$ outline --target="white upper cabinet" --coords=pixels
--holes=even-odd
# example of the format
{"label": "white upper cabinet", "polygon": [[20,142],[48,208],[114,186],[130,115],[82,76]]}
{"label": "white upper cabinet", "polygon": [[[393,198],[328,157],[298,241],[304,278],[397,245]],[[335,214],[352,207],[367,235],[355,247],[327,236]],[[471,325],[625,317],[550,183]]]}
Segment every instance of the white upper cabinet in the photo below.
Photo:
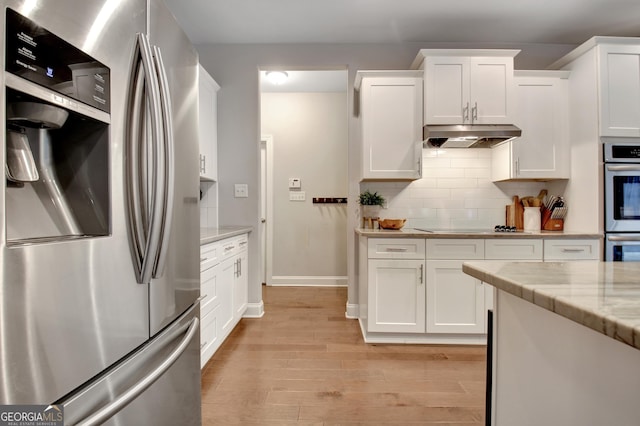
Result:
{"label": "white upper cabinet", "polygon": [[640,137],[640,44],[634,45],[613,45],[605,44],[599,46],[600,99],[600,135],[618,137]]}
{"label": "white upper cabinet", "polygon": [[522,135],[518,138],[500,145],[492,149],[492,181],[524,179],[548,180],[555,179],[568,179],[570,175],[569,105],[568,96],[568,71],[516,71],[515,75],[516,101],[516,112],[513,123],[522,129]]}
{"label": "white upper cabinet", "polygon": [[362,180],[414,180],[421,178],[422,142],[422,96],[423,90],[422,73],[414,71],[358,71],[355,86],[360,93],[360,112],[362,151]]}
{"label": "white upper cabinet", "polygon": [[424,69],[424,124],[513,124],[514,93],[513,72],[513,58],[520,51],[514,50],[444,50],[422,49],[411,67]]}
{"label": "white upper cabinet", "polygon": [[199,65],[199,141],[200,153],[199,162],[200,180],[211,181],[217,181],[217,93],[220,87],[201,65]]}

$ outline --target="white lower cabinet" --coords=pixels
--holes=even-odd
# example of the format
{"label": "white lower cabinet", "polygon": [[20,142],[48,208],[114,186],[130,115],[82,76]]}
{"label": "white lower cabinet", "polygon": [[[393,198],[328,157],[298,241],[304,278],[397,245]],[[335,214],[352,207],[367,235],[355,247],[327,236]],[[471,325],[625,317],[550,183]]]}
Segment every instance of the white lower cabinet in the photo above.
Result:
{"label": "white lower cabinet", "polygon": [[201,246],[201,295],[205,296],[201,302],[201,368],[205,366],[208,361],[242,317],[246,310],[248,298],[248,257],[247,252],[248,236],[245,234]]}
{"label": "white lower cabinet", "polygon": [[205,365],[208,360],[213,354],[220,344],[220,330],[217,325],[218,321],[218,313],[220,308],[222,297],[220,293],[220,276],[219,245],[215,243],[201,247],[200,257],[201,291],[202,296],[200,314],[201,323],[200,330],[201,368]]}
{"label": "white lower cabinet", "polygon": [[482,282],[462,272],[462,262],[469,260],[479,260],[484,259],[484,239],[429,239],[426,243],[427,286],[426,303],[427,316],[426,333],[483,334],[485,331],[485,299],[484,286]]}
{"label": "white lower cabinet", "polygon": [[222,262],[220,270],[220,281],[224,283],[221,289],[221,298],[225,301],[219,312],[219,321],[222,332],[225,336],[229,334],[235,325],[234,322],[233,294],[233,286],[235,278],[235,260],[233,257],[229,257]]}
{"label": "white lower cabinet", "polygon": [[361,237],[361,283],[367,288],[360,292],[361,304],[367,306],[361,310],[361,319],[366,342],[427,343],[483,343],[486,332],[486,312],[494,305],[494,288],[462,272],[462,264],[467,261],[480,260],[493,260],[527,262],[532,261],[562,261],[600,258],[600,244],[598,239],[538,238],[427,238],[373,238]]}
{"label": "white lower cabinet", "polygon": [[220,306],[216,306],[212,311],[205,314],[201,314],[201,326],[200,330],[201,334],[201,368],[203,368],[221,344],[220,328],[218,324],[219,317],[217,312],[220,308]]}
{"label": "white lower cabinet", "polygon": [[233,283],[233,315],[235,320],[239,320],[244,314],[247,308],[248,298],[248,257],[246,245],[246,240],[238,242],[240,252],[235,257],[235,270]]}
{"label": "white lower cabinet", "polygon": [[427,260],[426,327],[427,333],[451,333],[478,334],[485,333],[485,287],[482,282],[462,272],[462,260]]}
{"label": "white lower cabinet", "polygon": [[425,333],[425,307],[424,260],[371,259],[368,263],[369,291],[368,314],[368,331],[379,332]]}

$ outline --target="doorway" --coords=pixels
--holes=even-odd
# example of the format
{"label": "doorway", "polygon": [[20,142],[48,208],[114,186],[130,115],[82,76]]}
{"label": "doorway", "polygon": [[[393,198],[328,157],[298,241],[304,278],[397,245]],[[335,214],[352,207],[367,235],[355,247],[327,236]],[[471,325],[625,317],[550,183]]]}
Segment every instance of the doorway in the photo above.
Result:
{"label": "doorway", "polygon": [[347,286],[347,243],[346,232],[347,212],[346,203],[336,202],[346,198],[348,187],[347,167],[348,139],[348,73],[346,69],[326,71],[287,71],[289,81],[272,86],[266,80],[264,71],[260,71],[261,123],[262,138],[260,143],[261,161],[261,227],[263,283],[276,286]]}
{"label": "doorway", "polygon": [[273,174],[270,167],[273,163],[273,136],[269,135],[262,135],[260,143],[260,233],[262,253],[261,260],[262,285],[272,285],[271,279],[272,275],[271,269],[272,267],[272,250],[269,250],[268,242],[272,241],[273,235],[272,221],[268,219],[273,218],[273,200],[271,196],[273,189]]}

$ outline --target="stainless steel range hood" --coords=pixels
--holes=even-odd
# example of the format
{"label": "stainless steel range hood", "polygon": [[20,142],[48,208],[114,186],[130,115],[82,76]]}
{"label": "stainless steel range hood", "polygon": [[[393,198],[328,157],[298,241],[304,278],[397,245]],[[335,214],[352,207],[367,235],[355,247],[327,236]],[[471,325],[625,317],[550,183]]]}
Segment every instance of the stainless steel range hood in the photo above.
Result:
{"label": "stainless steel range hood", "polygon": [[491,147],[517,137],[521,136],[521,129],[513,125],[425,125],[423,128],[423,134],[424,146],[430,148],[486,148]]}

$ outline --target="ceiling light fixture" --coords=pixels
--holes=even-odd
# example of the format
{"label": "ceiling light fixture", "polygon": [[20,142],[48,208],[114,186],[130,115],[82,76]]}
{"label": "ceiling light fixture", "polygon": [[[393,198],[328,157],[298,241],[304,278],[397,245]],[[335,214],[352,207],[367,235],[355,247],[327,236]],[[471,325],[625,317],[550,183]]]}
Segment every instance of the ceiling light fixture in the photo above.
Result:
{"label": "ceiling light fixture", "polygon": [[267,71],[265,75],[268,81],[272,83],[272,84],[279,85],[283,84],[287,79],[288,77],[288,73],[284,71]]}

